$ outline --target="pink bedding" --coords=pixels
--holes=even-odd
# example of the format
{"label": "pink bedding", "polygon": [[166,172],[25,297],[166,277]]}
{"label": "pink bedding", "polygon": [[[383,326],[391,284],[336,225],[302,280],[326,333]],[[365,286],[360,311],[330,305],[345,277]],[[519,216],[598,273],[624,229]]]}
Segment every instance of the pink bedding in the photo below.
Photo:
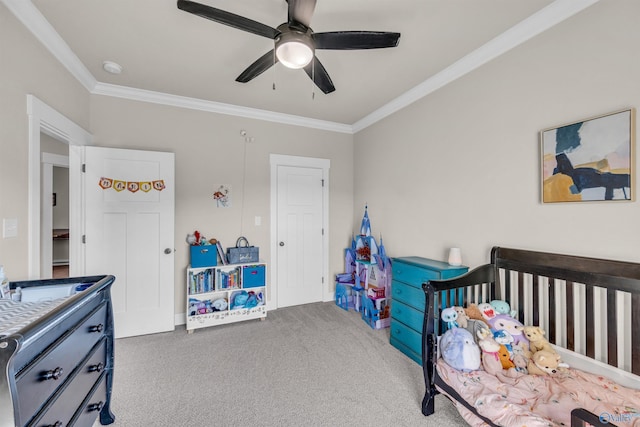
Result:
{"label": "pink bedding", "polygon": [[[631,389],[619,385],[607,378],[574,369],[568,369],[553,376],[522,375],[514,379],[512,384],[503,383],[496,377],[482,370],[466,373],[453,369],[440,358],[436,367],[441,378],[453,388],[483,416],[492,420],[495,424],[512,427],[521,426],[531,427],[540,426],[567,426],[571,425],[570,412],[576,408],[584,408],[601,417],[602,421],[621,426],[640,426],[640,390]],[[460,413],[471,426],[487,425],[460,404],[456,404]]]}

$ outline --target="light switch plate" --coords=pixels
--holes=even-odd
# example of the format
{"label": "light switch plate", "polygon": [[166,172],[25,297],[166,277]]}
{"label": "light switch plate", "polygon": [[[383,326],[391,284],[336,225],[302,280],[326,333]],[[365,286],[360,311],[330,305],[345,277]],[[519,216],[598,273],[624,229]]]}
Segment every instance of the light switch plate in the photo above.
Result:
{"label": "light switch plate", "polygon": [[16,219],[10,219],[4,218],[3,221],[3,238],[10,238],[17,237],[18,235],[18,220]]}
{"label": "light switch plate", "polygon": [[254,220],[255,226],[260,226],[261,224],[261,216],[255,216],[255,222]]}

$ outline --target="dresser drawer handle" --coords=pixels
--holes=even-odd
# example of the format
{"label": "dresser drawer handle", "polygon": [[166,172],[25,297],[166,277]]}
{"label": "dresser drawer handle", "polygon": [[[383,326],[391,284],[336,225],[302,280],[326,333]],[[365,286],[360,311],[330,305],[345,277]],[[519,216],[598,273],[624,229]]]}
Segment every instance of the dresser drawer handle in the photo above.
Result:
{"label": "dresser drawer handle", "polygon": [[44,426],[45,427],[62,427],[63,423],[60,421],[56,421],[55,423],[50,425]]}
{"label": "dresser drawer handle", "polygon": [[57,380],[61,377],[63,373],[63,369],[60,367],[58,367],[53,370],[48,371],[43,374],[42,379],[45,380],[51,380],[49,379]]}
{"label": "dresser drawer handle", "polygon": [[100,411],[102,408],[104,404],[101,400],[100,402],[96,403],[90,404],[87,406],[87,410],[90,412],[95,411]]}
{"label": "dresser drawer handle", "polygon": [[102,324],[97,324],[99,325],[90,326],[89,328],[89,332],[96,332],[100,333],[103,331],[104,327],[104,325]]}
{"label": "dresser drawer handle", "polygon": [[89,366],[89,372],[95,372],[99,373],[104,369],[104,365],[102,362],[98,363],[99,364]]}

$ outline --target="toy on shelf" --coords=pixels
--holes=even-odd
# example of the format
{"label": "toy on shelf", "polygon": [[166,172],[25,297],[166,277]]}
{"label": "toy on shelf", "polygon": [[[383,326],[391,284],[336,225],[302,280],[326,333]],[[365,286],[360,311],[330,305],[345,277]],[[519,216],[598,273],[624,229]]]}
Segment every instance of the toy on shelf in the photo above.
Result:
{"label": "toy on shelf", "polygon": [[360,234],[352,237],[350,247],[345,249],[345,273],[336,274],[336,305],[346,310],[352,309],[361,313],[362,319],[374,329],[388,328],[390,324],[391,282],[391,259],[387,256],[381,237],[379,245],[371,234],[371,229],[367,205],[365,210],[360,229]]}

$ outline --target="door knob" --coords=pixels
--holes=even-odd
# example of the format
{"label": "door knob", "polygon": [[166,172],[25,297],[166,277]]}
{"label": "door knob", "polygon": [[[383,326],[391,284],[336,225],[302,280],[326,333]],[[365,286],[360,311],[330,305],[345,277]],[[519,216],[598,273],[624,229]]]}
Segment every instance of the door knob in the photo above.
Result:
{"label": "door knob", "polygon": [[168,248],[167,247],[164,251],[165,254],[170,254],[174,251],[172,249]]}
{"label": "door knob", "polygon": [[279,244],[279,246],[284,246],[285,245],[284,242],[281,241]]}

